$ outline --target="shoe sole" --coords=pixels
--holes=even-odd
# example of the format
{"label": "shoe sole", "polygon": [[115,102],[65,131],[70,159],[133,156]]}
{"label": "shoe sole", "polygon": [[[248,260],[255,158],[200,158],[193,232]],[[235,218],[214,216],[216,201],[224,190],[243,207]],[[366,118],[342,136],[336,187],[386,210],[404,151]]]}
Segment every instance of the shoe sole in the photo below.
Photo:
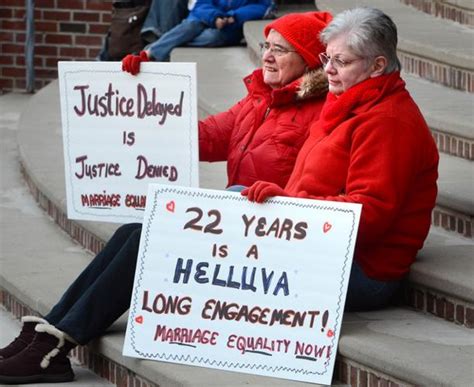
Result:
{"label": "shoe sole", "polygon": [[43,375],[17,376],[3,376],[5,375],[0,376],[0,384],[17,384],[40,383],[54,383],[69,382],[74,380],[74,374],[71,372],[63,374],[51,375]]}

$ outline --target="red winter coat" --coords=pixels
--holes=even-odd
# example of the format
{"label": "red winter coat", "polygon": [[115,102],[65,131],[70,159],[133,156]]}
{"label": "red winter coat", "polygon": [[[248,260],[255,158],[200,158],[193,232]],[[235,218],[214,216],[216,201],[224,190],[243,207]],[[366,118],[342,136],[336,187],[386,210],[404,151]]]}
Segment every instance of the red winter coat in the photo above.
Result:
{"label": "red winter coat", "polygon": [[201,161],[227,161],[228,186],[239,185],[249,186],[258,180],[273,182],[283,187],[291,174],[297,154],[307,136],[311,123],[319,117],[327,90],[327,82],[321,69],[312,72],[280,89],[272,89],[263,82],[262,70],[258,69],[244,79],[249,94],[227,111],[207,118],[199,123],[199,145]]}
{"label": "red winter coat", "polygon": [[369,79],[351,88],[338,97],[330,93],[319,120],[311,128],[309,137],[300,152],[292,175],[285,189],[289,196],[358,203],[363,205],[355,253],[355,257],[368,277],[379,280],[400,279],[407,273],[426,237],[430,226],[431,212],[434,206],[437,192],[437,179],[438,153],[430,131],[417,106],[405,88],[405,84],[397,72],[391,74]]}

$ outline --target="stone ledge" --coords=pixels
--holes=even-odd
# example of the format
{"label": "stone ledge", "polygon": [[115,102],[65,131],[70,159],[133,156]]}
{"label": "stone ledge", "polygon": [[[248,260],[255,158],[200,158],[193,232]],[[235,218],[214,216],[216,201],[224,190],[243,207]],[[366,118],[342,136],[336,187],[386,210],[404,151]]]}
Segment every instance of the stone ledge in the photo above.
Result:
{"label": "stone ledge", "polygon": [[[468,218],[472,218],[474,214],[474,185],[472,185],[474,173],[472,162],[459,158],[441,153],[438,171],[439,171],[437,205],[449,209],[454,212],[462,215]],[[456,217],[459,219],[459,215]]]}
{"label": "stone ledge", "polygon": [[[436,243],[433,239],[436,234],[432,232],[425,245],[418,255],[417,259],[412,268],[409,278],[410,282],[418,284],[428,288],[435,289],[451,298],[457,299],[466,305],[474,306],[474,262],[473,258],[474,244],[472,240],[464,239],[464,242],[459,238],[448,240],[444,243]],[[474,324],[474,320],[470,323]]]}

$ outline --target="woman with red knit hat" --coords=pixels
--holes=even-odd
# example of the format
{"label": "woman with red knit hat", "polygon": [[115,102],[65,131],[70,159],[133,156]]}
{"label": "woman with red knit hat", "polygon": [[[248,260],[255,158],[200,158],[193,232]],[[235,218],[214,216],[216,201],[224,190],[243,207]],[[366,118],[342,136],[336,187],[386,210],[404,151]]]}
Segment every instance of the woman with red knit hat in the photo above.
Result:
{"label": "woman with red knit hat", "polygon": [[[244,79],[249,94],[227,111],[207,118],[199,123],[199,143],[201,160],[211,161],[228,160],[228,185],[249,185],[259,180],[268,180],[280,187],[285,186],[293,168],[296,156],[307,134],[310,123],[318,118],[328,86],[317,54],[325,51],[317,36],[331,18],[329,13],[312,12],[300,14],[290,14],[274,21],[264,29],[265,41],[262,45],[262,67]],[[118,228],[104,248],[85,269],[64,294],[62,298],[45,317],[27,316],[23,318],[23,327],[19,337],[8,346],[0,350],[0,383],[18,384],[44,382],[60,382],[72,380],[74,376],[67,355],[70,349],[79,344],[85,344],[104,333],[109,326],[129,308],[133,284],[141,230],[141,224],[128,224]],[[123,62],[124,69],[136,73],[139,68],[140,56],[132,56]]]}
{"label": "woman with red knit hat", "polygon": [[248,92],[247,96],[225,112],[211,116],[199,122],[199,138],[200,160],[205,161],[227,161],[228,185],[238,185],[249,186],[258,180],[269,181],[284,187],[292,171],[297,154],[306,138],[311,122],[318,119],[327,91],[327,82],[317,54],[325,51],[319,40],[319,33],[331,19],[331,15],[325,12],[310,12],[300,14],[290,14],[280,18],[267,25],[264,30],[265,41],[261,44],[262,56],[262,66],[244,79]]}
{"label": "woman with red knit hat", "polygon": [[372,8],[356,8],[337,15],[321,34],[322,42],[327,45],[326,52],[320,55],[329,83],[329,93],[319,119],[311,127],[309,136],[298,155],[292,175],[284,188],[270,182],[257,182],[241,193],[252,201],[262,202],[269,196],[286,196],[362,204],[362,211],[347,295],[346,310],[352,311],[376,309],[387,305],[408,272],[429,231],[431,214],[437,194],[437,179],[438,153],[430,131],[418,108],[405,87],[405,83],[400,77],[400,63],[397,57],[397,29],[392,20],[380,10]]}

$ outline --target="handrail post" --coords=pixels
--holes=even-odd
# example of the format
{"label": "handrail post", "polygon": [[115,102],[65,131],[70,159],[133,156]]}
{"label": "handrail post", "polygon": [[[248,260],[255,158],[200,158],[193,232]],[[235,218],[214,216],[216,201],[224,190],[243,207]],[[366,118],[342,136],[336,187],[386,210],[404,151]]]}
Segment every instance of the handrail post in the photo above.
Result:
{"label": "handrail post", "polygon": [[33,94],[35,87],[34,55],[35,35],[34,15],[34,11],[35,5],[34,0],[26,0],[26,37],[25,52],[26,74],[26,91]]}

